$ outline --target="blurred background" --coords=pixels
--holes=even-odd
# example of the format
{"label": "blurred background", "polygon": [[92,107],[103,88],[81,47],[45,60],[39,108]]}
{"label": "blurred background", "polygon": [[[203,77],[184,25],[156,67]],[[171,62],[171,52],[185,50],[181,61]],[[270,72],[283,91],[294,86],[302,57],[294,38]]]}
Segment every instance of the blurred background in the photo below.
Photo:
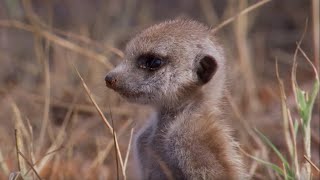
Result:
{"label": "blurred background", "polygon": [[[10,173],[17,172],[25,166],[29,175],[36,179],[36,175],[30,170],[30,163],[43,179],[116,179],[118,170],[122,174],[118,159],[115,152],[114,139],[110,130],[104,123],[83,87],[72,65],[76,66],[100,108],[117,133],[120,152],[125,163],[127,179],[134,179],[135,172],[131,154],[127,153],[131,135],[131,131],[135,133],[150,113],[150,108],[127,103],[114,92],[105,87],[104,80],[105,74],[122,60],[124,47],[128,40],[142,29],[159,22],[180,17],[187,17],[204,23],[213,28],[252,5],[262,1],[254,0],[245,0],[241,1],[229,0],[94,0],[0,0],[0,179],[7,179]],[[319,48],[314,48],[319,36],[313,29],[314,22],[319,20],[319,15],[313,15],[314,5],[318,0],[274,0],[257,7],[251,12],[235,18],[228,24],[219,29],[214,34],[225,47],[228,60],[229,74],[228,88],[225,100],[226,112],[230,117],[227,123],[235,129],[234,134],[244,151],[259,158],[271,161],[282,167],[281,162],[271,149],[263,144],[252,129],[257,128],[267,136],[284,155],[288,154],[284,135],[281,111],[281,100],[275,65],[277,59],[280,76],[284,81],[288,107],[292,110],[293,117],[297,116],[295,101],[292,91],[291,71],[297,44],[304,34],[301,47],[313,63],[319,62]],[[297,78],[300,87],[309,91],[314,81],[314,72],[302,54],[298,53],[296,57],[298,64]],[[312,160],[318,168],[320,164],[319,153],[320,142],[319,113],[319,98],[314,107],[312,123]],[[246,166],[252,179],[280,179],[275,173],[244,154]],[[303,146],[299,132],[297,145],[300,161],[303,161]],[[24,156],[17,154],[17,146]],[[319,174],[315,172],[314,179],[319,178]]]}

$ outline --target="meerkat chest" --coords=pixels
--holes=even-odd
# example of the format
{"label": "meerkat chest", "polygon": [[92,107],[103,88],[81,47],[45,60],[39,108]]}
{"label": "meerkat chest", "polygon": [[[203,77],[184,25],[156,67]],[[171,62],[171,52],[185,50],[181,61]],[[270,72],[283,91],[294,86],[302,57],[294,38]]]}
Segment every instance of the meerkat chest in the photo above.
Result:
{"label": "meerkat chest", "polygon": [[168,131],[164,128],[157,126],[151,125],[141,133],[137,139],[137,153],[139,161],[140,161],[141,169],[144,179],[156,178],[159,179],[170,179],[171,177],[175,179],[185,179],[181,170],[179,167],[174,151],[175,151],[175,147],[169,144],[167,139]]}

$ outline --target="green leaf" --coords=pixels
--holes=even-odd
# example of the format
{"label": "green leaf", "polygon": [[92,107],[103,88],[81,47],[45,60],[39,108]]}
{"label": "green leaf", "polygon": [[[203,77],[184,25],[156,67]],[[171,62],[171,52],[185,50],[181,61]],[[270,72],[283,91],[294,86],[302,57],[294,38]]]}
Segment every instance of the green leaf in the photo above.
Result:
{"label": "green leaf", "polygon": [[299,127],[299,123],[298,120],[295,120],[294,123],[294,131],[296,137]]}
{"label": "green leaf", "polygon": [[269,146],[271,147],[271,148],[277,155],[280,159],[284,165],[285,169],[286,167],[286,172],[288,172],[288,176],[292,178],[294,177],[294,174],[290,167],[289,163],[288,162],[281,153],[268,138],[264,135],[259,130],[255,129],[255,130],[260,137],[264,143],[265,143]]}
{"label": "green leaf", "polygon": [[285,176],[285,174],[283,170],[278,166],[277,165],[266,161],[261,159],[254,156],[249,155],[249,157],[250,157],[255,160],[269,167],[282,176]]}
{"label": "green leaf", "polygon": [[319,82],[320,81],[316,80],[313,87],[310,99],[307,103],[308,106],[310,111],[312,111],[314,103],[315,100],[319,92]]}
{"label": "green leaf", "polygon": [[297,99],[298,103],[297,101],[298,105],[298,108],[301,110],[305,109],[307,106],[307,104],[305,98],[305,92],[298,87],[295,88],[295,90],[297,95]]}

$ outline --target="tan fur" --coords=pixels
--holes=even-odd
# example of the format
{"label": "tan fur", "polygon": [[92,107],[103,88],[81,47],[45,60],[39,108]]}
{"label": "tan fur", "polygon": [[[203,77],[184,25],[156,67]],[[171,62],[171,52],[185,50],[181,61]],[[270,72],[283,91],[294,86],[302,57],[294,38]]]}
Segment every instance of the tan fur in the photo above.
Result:
{"label": "tan fur", "polygon": [[[210,34],[207,27],[195,21],[178,19],[180,20],[169,21],[153,26],[145,30],[132,39],[127,45],[125,60],[106,76],[107,86],[113,89],[130,101],[149,105],[155,108],[155,113],[142,130],[137,133],[135,141],[135,153],[140,169],[141,179],[245,179],[240,156],[236,149],[236,144],[230,134],[229,128],[225,125],[219,108],[225,79],[225,61],[222,49]],[[154,54],[166,60],[166,64],[155,72],[142,69],[137,66],[137,58],[144,54]],[[200,83],[198,71],[199,62],[208,56],[213,58],[217,64],[217,70],[209,81],[205,83]]]}

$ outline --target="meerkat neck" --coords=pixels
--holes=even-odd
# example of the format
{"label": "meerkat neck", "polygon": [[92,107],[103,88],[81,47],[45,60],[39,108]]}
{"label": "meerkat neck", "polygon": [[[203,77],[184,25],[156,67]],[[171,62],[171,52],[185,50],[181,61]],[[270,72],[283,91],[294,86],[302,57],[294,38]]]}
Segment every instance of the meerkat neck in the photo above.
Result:
{"label": "meerkat neck", "polygon": [[209,108],[205,108],[206,104],[205,102],[204,104],[204,98],[206,97],[202,94],[204,93],[200,93],[196,95],[194,95],[188,99],[175,105],[174,107],[170,106],[163,106],[156,109],[158,117],[158,121],[157,124],[159,128],[165,127],[169,124],[176,120],[179,115],[188,113],[192,113],[196,112],[199,113]]}

